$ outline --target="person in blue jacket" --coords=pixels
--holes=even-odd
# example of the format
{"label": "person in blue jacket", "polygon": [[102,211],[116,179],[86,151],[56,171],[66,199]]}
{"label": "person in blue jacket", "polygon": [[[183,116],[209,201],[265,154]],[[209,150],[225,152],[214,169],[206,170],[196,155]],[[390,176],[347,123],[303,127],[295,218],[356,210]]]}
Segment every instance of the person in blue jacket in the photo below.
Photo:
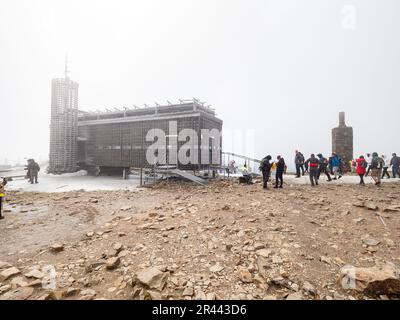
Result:
{"label": "person in blue jacket", "polygon": [[341,178],[342,176],[340,172],[341,163],[342,161],[340,157],[334,152],[331,157],[330,160],[330,167],[332,168],[333,176],[334,176],[333,180],[336,180]]}

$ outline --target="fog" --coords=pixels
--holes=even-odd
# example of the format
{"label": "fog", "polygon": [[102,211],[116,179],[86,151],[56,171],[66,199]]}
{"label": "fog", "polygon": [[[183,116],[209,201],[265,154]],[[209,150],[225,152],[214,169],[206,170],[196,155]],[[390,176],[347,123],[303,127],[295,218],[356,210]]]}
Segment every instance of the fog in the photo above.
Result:
{"label": "fog", "polygon": [[218,0],[68,1],[0,0],[0,100],[1,138],[0,163],[22,161],[28,157],[45,160],[49,152],[49,138],[51,79],[63,76],[65,56],[68,52],[70,76],[80,84],[79,99],[80,110],[90,110],[158,103],[196,97],[212,105],[224,123],[223,128],[227,131],[235,129],[254,137],[252,141],[224,140],[223,150],[262,157],[267,154],[282,155],[291,163],[297,148],[307,155],[312,152],[328,154],[331,150],[331,129],[338,125],[338,112],[346,111],[346,123],[354,128],[355,157],[370,150],[388,154],[400,150],[399,137],[400,93],[400,2],[396,0]]}

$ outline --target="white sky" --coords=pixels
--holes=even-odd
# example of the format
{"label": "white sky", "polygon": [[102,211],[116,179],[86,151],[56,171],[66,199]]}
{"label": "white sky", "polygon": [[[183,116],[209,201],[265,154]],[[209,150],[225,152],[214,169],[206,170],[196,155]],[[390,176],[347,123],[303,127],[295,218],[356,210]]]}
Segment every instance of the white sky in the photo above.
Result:
{"label": "white sky", "polygon": [[[338,111],[345,111],[347,123],[353,125],[355,136],[355,156],[370,150],[385,153],[400,152],[399,136],[400,98],[400,4],[398,0],[185,0],[102,1],[80,0],[0,0],[0,117],[2,130],[0,162],[22,160],[26,157],[46,158],[48,154],[51,86],[51,78],[63,76],[65,52],[70,58],[71,78],[79,83],[80,108],[86,110],[158,103],[196,97],[211,103],[224,123],[224,129],[249,129],[255,132],[255,153],[257,157],[281,154],[292,163],[295,149],[301,149],[306,156],[313,152],[331,152],[331,128],[338,124]],[[343,10],[348,4],[356,7],[355,29],[344,28],[343,23],[348,16]],[[229,142],[225,141],[225,151],[250,153]]]}

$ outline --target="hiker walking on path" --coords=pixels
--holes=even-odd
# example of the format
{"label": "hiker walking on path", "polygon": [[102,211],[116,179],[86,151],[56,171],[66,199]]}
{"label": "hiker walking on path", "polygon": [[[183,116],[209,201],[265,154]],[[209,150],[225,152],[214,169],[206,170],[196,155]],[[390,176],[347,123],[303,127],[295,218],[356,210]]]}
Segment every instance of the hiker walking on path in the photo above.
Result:
{"label": "hiker walking on path", "polygon": [[357,174],[359,175],[360,179],[360,185],[365,185],[364,178],[365,173],[366,175],[366,169],[368,165],[364,157],[364,156],[361,155],[356,161],[357,165]]}
{"label": "hiker walking on path", "polygon": [[341,159],[336,153],[332,153],[332,155],[330,159],[330,166],[332,170],[332,173],[334,176],[333,180],[336,180],[341,178],[342,176],[340,172]]}
{"label": "hiker walking on path", "polygon": [[372,159],[370,167],[371,169],[371,176],[374,181],[376,186],[380,186],[381,184],[381,180],[382,172],[384,164],[384,160],[380,157],[379,156],[377,152],[374,152],[372,155]]}
{"label": "hiker walking on path", "polygon": [[383,155],[381,156],[384,161],[384,163],[382,175],[381,179],[383,179],[386,175],[388,179],[390,179],[390,175],[388,171],[388,170],[390,166],[390,161],[386,155]]}
{"label": "hiker walking on path", "polygon": [[366,176],[368,176],[369,172],[370,174],[371,166],[372,158],[370,153],[367,153],[366,156],[367,156],[365,160],[366,160],[368,165],[366,173],[365,177]]}
{"label": "hiker walking on path", "polygon": [[309,166],[309,175],[310,181],[312,186],[318,185],[318,179],[319,165],[319,161],[315,156],[314,154],[311,154],[310,158],[304,163]]}
{"label": "hiker walking on path", "polygon": [[393,153],[392,156],[392,158],[390,162],[390,166],[392,166],[392,172],[393,178],[396,178],[396,176],[399,176],[400,179],[400,157],[397,156],[396,153]]}
{"label": "hiker walking on path", "polygon": [[328,160],[325,158],[324,158],[322,154],[318,154],[319,162],[319,168],[317,176],[318,181],[322,172],[323,173],[327,176],[328,180],[326,181],[330,182],[332,180],[330,175],[327,169],[328,164]]}
{"label": "hiker walking on path", "polygon": [[304,159],[305,161],[303,154],[297,150],[294,152],[296,153],[295,158],[296,174],[296,178],[300,178],[302,174],[303,176],[304,174]]}

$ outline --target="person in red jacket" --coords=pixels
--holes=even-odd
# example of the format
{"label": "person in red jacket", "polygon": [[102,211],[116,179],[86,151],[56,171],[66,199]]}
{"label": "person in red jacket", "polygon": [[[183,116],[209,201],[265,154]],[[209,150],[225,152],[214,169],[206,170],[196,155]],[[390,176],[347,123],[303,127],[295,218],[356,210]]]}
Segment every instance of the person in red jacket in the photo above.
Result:
{"label": "person in red jacket", "polygon": [[365,185],[364,180],[365,179],[363,179],[366,173],[366,169],[368,166],[368,164],[364,157],[364,156],[361,155],[356,161],[357,163],[357,174],[359,175],[360,179],[360,185]]}

